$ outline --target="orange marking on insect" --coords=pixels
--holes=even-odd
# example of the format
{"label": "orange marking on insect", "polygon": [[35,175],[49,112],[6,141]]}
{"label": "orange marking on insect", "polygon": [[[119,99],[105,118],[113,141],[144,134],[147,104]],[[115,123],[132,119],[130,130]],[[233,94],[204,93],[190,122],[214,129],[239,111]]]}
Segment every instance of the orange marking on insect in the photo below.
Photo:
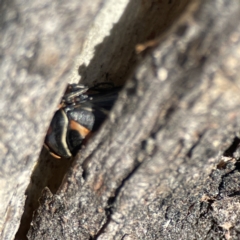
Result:
{"label": "orange marking on insect", "polygon": [[90,132],[90,130],[81,125],[75,121],[73,120],[71,120],[70,123],[70,129],[78,131],[83,138],[85,138]]}
{"label": "orange marking on insect", "polygon": [[64,103],[60,103],[58,106],[58,110],[64,107]]}

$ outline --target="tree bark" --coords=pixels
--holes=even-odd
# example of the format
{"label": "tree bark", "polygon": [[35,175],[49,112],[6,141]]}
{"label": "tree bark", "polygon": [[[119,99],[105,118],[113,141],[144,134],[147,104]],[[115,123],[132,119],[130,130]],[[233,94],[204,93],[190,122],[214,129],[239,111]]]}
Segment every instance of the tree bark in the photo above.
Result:
{"label": "tree bark", "polygon": [[[51,159],[44,149],[32,174],[31,182],[27,191],[28,199],[25,204],[25,214],[28,205],[35,204],[30,212],[35,210],[33,218],[30,216],[31,225],[27,235],[29,239],[206,239],[239,239],[240,189],[239,181],[240,137],[239,133],[240,119],[240,85],[239,81],[240,71],[240,3],[236,0],[230,1],[226,0],[200,1],[192,1],[168,28],[158,32],[152,39],[142,37],[142,44],[131,43],[133,52],[135,46],[139,54],[134,55],[130,50],[126,60],[130,68],[121,60],[126,76],[130,76],[108,119],[97,133],[72,161]],[[33,163],[43,132],[36,140],[34,136],[24,136],[20,139],[9,138],[16,144],[23,138],[16,149],[10,149],[21,171],[27,162]],[[45,129],[56,102],[49,88],[45,87],[52,100],[45,99],[52,107],[48,116],[43,117],[44,125],[32,125],[39,129]],[[19,201],[12,201],[11,207],[22,209],[26,183],[21,185],[21,207]],[[28,148],[29,156],[23,153],[28,141],[33,140],[35,148]],[[124,82],[122,73],[116,74],[116,84]],[[46,103],[37,110],[38,117],[46,107]],[[31,108],[26,110],[20,108],[17,112],[27,113],[31,114]],[[159,2],[152,2],[152,7],[147,10],[155,9]],[[33,181],[35,185],[42,184],[35,193]],[[20,212],[17,217],[13,215],[12,219],[19,222]],[[9,166],[13,161],[3,158]],[[87,81],[88,74],[84,74],[83,82]],[[9,229],[5,223],[4,232]],[[29,169],[25,175],[31,176]],[[23,159],[31,159],[22,163]],[[91,70],[85,68],[85,73]],[[34,123],[39,124],[39,118]],[[16,190],[16,184],[12,195]]]}
{"label": "tree bark", "polygon": [[30,177],[38,158],[49,123],[68,81],[75,56],[79,53],[85,34],[98,10],[101,2],[96,0],[92,4],[88,1],[52,1],[34,1],[2,0],[0,6],[0,67],[1,77],[0,86],[1,90],[0,99],[0,133],[1,137],[0,144],[0,194],[1,198],[0,211],[0,233],[1,239],[13,239],[18,229],[23,211],[26,197],[25,192],[30,181]]}

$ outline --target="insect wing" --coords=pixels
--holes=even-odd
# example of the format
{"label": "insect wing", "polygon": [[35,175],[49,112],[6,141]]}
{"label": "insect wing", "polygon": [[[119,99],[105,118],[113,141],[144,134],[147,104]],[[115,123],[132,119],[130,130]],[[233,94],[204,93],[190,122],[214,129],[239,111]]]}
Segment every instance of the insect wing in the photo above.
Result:
{"label": "insect wing", "polygon": [[102,89],[95,92],[95,94],[93,90],[89,89],[88,93],[87,91],[88,96],[87,100],[84,101],[87,103],[91,103],[92,105],[95,109],[100,108],[102,108],[106,110],[111,110],[111,109],[118,97],[119,93],[119,91],[122,89],[119,87],[114,87],[116,88],[106,89]]}
{"label": "insect wing", "polygon": [[53,153],[63,157],[67,158],[71,157],[71,153],[68,148],[66,138],[67,138],[68,124],[68,120],[65,112],[61,109],[57,111],[56,112],[52,120],[45,139],[45,143]]}

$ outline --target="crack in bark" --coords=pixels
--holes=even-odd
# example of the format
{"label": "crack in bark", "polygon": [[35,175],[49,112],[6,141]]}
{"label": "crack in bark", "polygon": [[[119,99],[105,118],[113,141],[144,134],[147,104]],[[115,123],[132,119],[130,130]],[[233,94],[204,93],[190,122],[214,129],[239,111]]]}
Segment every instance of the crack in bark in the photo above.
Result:
{"label": "crack in bark", "polygon": [[124,178],[119,186],[115,191],[114,197],[109,198],[108,202],[109,206],[107,209],[104,210],[110,212],[105,214],[107,215],[107,220],[106,222],[99,231],[92,239],[95,240],[102,234],[107,227],[109,223],[112,219],[111,218],[112,213],[113,215],[114,204],[118,198],[119,193],[120,193],[124,186],[126,181],[128,181],[134,174],[139,168],[142,164],[144,162],[139,162],[136,158],[135,163],[136,163],[135,166],[129,174]]}

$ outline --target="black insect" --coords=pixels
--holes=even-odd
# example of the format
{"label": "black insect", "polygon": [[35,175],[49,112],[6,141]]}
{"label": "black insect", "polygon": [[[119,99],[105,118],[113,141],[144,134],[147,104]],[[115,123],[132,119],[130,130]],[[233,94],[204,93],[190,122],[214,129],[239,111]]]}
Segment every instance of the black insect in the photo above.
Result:
{"label": "black insect", "polygon": [[59,109],[56,112],[52,120],[45,139],[45,147],[47,147],[52,155],[58,158],[62,157],[69,158],[75,155],[80,148],[83,142],[91,133],[96,131],[101,125],[108,115],[108,114],[116,100],[121,87],[108,86],[110,84],[102,83],[94,87],[90,88],[77,84],[69,84],[65,94],[62,98]]}

